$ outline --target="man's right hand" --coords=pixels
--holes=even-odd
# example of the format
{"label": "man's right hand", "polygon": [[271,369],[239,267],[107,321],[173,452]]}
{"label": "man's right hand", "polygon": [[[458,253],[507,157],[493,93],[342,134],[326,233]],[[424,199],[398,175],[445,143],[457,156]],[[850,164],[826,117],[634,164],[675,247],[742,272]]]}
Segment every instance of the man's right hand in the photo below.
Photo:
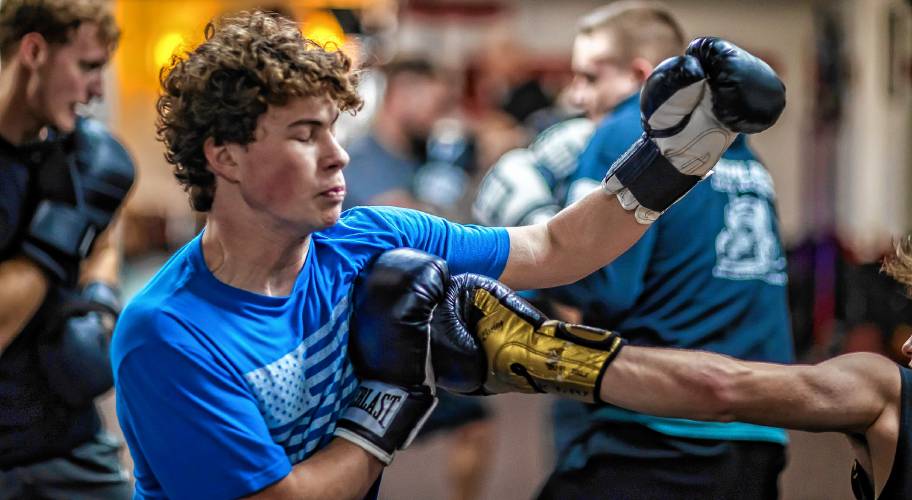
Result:
{"label": "man's right hand", "polygon": [[54,282],[73,287],[77,281],[80,262],[89,254],[95,241],[108,225],[132,185],[134,174],[133,162],[123,146],[99,123],[93,120],[81,119],[71,137],[63,143],[48,156],[38,175],[42,196],[29,223],[21,248],[23,254],[40,266]]}
{"label": "man's right hand", "polygon": [[356,374],[362,381],[353,400],[337,422],[335,435],[359,445],[385,464],[389,464],[395,451],[407,448],[437,404],[436,391],[430,358],[430,321],[433,310],[442,299],[449,276],[446,263],[440,258],[415,250],[403,248],[388,251],[380,256],[369,270],[361,277],[353,298],[355,307],[351,317],[349,351]]}

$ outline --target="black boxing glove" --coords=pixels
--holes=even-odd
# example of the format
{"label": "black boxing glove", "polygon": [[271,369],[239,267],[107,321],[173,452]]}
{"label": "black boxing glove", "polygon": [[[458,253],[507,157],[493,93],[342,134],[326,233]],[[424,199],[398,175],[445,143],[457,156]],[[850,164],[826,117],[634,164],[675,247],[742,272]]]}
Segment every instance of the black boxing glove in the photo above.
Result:
{"label": "black boxing glove", "polygon": [[644,134],[629,150],[610,167],[603,182],[604,191],[616,195],[624,209],[634,210],[638,222],[649,224],[707,175],[739,133],[756,133],[769,127],[779,118],[785,102],[785,89],[775,72],[767,65],[752,55],[730,43],[716,38],[700,38],[691,43],[685,55],[668,59],[657,66],[644,85],[640,98]]}
{"label": "black boxing glove", "polygon": [[359,445],[384,463],[389,464],[395,451],[407,448],[437,404],[436,392],[430,358],[430,323],[432,311],[442,299],[449,276],[445,260],[416,250],[403,248],[387,251],[359,278],[354,297],[355,305],[350,322],[349,355],[361,383],[352,402],[337,422],[335,435]]}
{"label": "black boxing glove", "polygon": [[[91,251],[95,240],[108,225],[132,185],[134,174],[133,162],[123,146],[97,121],[80,118],[73,133],[62,142],[57,150],[48,155],[39,173],[41,198],[29,223],[21,247],[23,253],[37,264],[56,282],[71,286],[77,282],[79,264]],[[57,189],[44,189],[52,184]]]}

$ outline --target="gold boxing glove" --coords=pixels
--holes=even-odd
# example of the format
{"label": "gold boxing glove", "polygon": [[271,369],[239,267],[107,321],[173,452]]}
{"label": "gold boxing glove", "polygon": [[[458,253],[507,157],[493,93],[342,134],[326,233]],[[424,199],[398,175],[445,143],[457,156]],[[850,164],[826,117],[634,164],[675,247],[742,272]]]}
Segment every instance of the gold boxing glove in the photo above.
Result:
{"label": "gold boxing glove", "polygon": [[591,403],[598,402],[598,387],[605,369],[624,345],[623,339],[614,332],[547,319],[542,313],[501,283],[479,275],[464,274],[452,278],[445,299],[435,311],[432,326],[432,361],[438,385],[453,392],[468,394],[493,394],[510,392],[533,393],[550,393]]}

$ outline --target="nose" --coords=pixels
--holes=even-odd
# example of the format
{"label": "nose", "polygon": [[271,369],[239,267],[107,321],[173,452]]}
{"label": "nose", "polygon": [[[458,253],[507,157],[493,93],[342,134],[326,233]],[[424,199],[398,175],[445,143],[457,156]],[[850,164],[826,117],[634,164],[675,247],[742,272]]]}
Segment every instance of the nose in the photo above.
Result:
{"label": "nose", "polygon": [[586,109],[586,101],[584,85],[579,77],[575,77],[570,84],[568,95],[570,104],[575,107],[581,109]]}
{"label": "nose", "polygon": [[912,337],[911,337],[903,344],[902,349],[903,354],[904,354],[909,357],[912,358]]}
{"label": "nose", "polygon": [[100,75],[91,79],[88,86],[88,101],[98,98],[103,98],[103,79]]}
{"label": "nose", "polygon": [[336,138],[334,134],[329,134],[329,138],[328,149],[323,161],[324,168],[331,170],[336,170],[343,169],[350,162],[350,156],[341,145]]}

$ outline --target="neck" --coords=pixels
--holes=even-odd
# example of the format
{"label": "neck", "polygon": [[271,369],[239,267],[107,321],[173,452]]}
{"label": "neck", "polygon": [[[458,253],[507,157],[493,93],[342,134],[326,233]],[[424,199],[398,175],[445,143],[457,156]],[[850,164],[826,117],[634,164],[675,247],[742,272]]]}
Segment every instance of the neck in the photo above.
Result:
{"label": "neck", "polygon": [[217,196],[206,225],[202,242],[203,254],[207,266],[216,278],[231,286],[267,296],[286,296],[290,294],[299,273],[306,259],[311,235],[292,235],[287,231],[258,221],[237,217],[238,210],[221,205]]}
{"label": "neck", "polygon": [[40,132],[44,124],[28,111],[28,102],[26,89],[27,85],[27,76],[14,60],[0,72],[0,135],[15,146],[38,138]]}

